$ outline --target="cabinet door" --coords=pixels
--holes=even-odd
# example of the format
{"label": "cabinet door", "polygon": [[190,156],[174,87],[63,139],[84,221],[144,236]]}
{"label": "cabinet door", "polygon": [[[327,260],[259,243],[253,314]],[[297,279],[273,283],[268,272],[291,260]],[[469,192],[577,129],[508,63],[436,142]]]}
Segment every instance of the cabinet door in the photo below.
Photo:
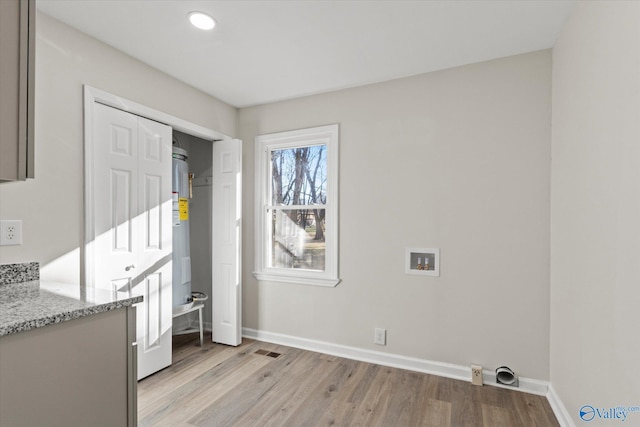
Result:
{"label": "cabinet door", "polygon": [[126,309],[118,309],[0,337],[0,427],[33,426],[60,427],[79,426],[104,427],[133,425],[128,401],[127,364],[127,354],[130,348],[127,338]]}
{"label": "cabinet door", "polygon": [[34,0],[1,0],[0,5],[0,151],[0,181],[33,178],[33,128],[35,60],[35,4]]}

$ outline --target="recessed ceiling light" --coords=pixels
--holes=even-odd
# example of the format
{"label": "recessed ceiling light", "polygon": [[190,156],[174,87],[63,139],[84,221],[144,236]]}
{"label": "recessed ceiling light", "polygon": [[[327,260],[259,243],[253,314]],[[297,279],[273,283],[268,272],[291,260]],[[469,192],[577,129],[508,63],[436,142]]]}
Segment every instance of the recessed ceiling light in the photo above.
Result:
{"label": "recessed ceiling light", "polygon": [[217,22],[209,15],[203,12],[193,11],[188,14],[188,17],[192,25],[193,25],[197,28],[204,30],[210,30],[214,28]]}

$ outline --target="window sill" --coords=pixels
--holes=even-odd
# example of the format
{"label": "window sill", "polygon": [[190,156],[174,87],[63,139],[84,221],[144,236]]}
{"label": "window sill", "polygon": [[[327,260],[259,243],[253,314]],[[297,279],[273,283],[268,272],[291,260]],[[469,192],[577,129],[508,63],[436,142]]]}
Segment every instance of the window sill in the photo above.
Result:
{"label": "window sill", "polygon": [[255,272],[253,273],[257,280],[262,281],[268,281],[288,283],[297,284],[330,287],[336,287],[340,282],[339,278],[332,279],[322,278],[316,278],[287,275],[269,273]]}

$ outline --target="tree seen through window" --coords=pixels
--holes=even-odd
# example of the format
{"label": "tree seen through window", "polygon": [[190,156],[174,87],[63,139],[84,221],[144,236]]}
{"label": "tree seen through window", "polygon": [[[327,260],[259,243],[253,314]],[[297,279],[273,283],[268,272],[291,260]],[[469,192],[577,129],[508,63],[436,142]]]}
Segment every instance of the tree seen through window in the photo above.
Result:
{"label": "tree seen through window", "polygon": [[326,145],[312,145],[271,151],[271,212],[271,266],[279,268],[295,268],[311,270],[325,270],[325,221],[327,197],[326,184],[327,184]]}

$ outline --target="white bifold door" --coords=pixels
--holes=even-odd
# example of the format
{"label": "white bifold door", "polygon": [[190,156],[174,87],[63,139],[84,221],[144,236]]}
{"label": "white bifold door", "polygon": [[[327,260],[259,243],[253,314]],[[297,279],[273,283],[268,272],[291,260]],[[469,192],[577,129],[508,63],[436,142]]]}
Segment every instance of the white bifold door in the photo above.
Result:
{"label": "white bifold door", "polygon": [[171,155],[172,130],[169,126],[110,107],[95,103],[92,151],[93,164],[91,180],[93,204],[93,241],[88,244],[88,255],[93,261],[86,268],[93,268],[93,287],[144,296],[137,309],[138,380],[171,364],[172,330],[172,216]]}
{"label": "white bifold door", "polygon": [[[85,271],[87,293],[94,289],[106,289],[114,293],[144,296],[137,310],[138,380],[171,365],[172,327],[172,132],[171,126],[89,100],[85,112],[87,120],[85,146],[85,218],[86,224]],[[213,341],[230,345],[240,345],[241,339],[241,141],[228,139],[213,141],[212,176],[212,275],[211,292]],[[158,114],[153,110],[138,106],[142,113]],[[114,97],[95,90],[104,98]],[[171,116],[160,114],[162,118],[172,120]]]}
{"label": "white bifold door", "polygon": [[241,190],[242,186],[241,173],[242,146],[240,140],[224,140],[213,143],[212,188],[212,284],[212,341],[235,346],[241,344],[241,222]]}

